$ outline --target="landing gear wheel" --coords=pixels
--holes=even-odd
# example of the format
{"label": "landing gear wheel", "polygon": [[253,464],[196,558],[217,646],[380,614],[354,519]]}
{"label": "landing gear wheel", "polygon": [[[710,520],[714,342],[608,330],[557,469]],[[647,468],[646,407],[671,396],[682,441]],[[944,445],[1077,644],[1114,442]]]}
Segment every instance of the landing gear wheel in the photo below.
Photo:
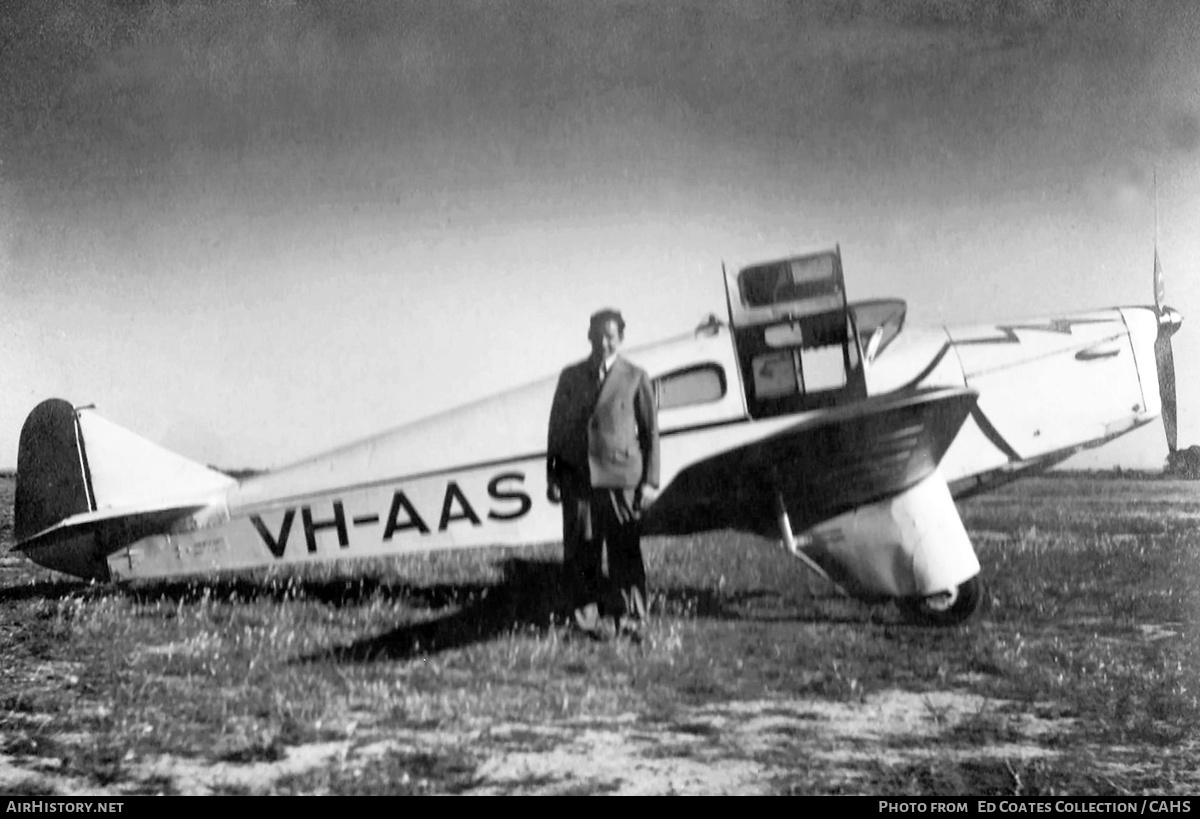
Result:
{"label": "landing gear wheel", "polygon": [[964,582],[952,591],[918,598],[907,598],[896,601],[900,611],[908,620],[923,625],[944,627],[960,624],[977,611],[983,598],[983,583],[978,575]]}

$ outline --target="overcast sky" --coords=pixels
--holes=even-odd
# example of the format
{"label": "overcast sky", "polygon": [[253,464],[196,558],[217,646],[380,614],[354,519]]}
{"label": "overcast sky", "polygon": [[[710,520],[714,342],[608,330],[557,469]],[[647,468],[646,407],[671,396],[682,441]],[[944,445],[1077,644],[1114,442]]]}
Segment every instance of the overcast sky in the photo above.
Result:
{"label": "overcast sky", "polygon": [[[1154,232],[1152,173],[1158,172],[1159,241],[1170,301],[1186,318],[1177,340],[1181,444],[1200,443],[1200,178],[1200,3],[1036,0],[863,2],[126,2],[3,0],[0,24],[0,467],[13,466],[23,417],[47,396],[95,404],[103,415],[193,459],[228,467],[271,467],[541,376],[586,353],[586,316],[602,305],[624,310],[631,346],[688,331],[706,314],[725,312],[720,268],[841,243],[850,297],[904,296],[912,323],[988,321],[1150,301]],[[1076,463],[1159,467],[1167,449],[1157,424]]]}

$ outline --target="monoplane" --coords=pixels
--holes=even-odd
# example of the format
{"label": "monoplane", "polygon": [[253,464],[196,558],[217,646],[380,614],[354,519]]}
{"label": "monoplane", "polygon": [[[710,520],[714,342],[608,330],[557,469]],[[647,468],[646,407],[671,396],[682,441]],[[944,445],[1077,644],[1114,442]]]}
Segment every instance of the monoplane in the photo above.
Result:
{"label": "monoplane", "polygon": [[[905,327],[906,303],[898,299],[847,301],[840,247],[726,271],[726,317],[711,316],[691,332],[626,353],[653,377],[661,435],[662,492],[643,515],[649,535],[732,529],[778,538],[789,553],[849,595],[875,601],[893,600],[915,620],[933,624],[958,623],[974,613],[981,599],[980,565],[954,501],[1052,466],[1085,448],[1098,446],[1163,416],[1170,451],[1177,445],[1174,373],[1170,339],[1182,320],[1164,301],[1156,252],[1154,304],[959,327]],[[389,431],[271,472],[237,479],[170,452],[102,418],[94,409],[51,398],[34,408],[21,431],[15,511],[16,547],[39,564],[77,577],[122,581],[447,549],[553,542],[562,534],[559,510],[546,499],[546,428],[556,379],[552,378]]]}

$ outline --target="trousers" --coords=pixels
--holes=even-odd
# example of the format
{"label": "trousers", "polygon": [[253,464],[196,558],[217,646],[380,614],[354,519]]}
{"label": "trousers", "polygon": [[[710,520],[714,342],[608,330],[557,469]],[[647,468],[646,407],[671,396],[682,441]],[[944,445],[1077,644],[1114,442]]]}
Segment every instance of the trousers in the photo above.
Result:
{"label": "trousers", "polygon": [[[563,577],[570,605],[577,609],[594,602],[599,606],[602,615],[644,618],[646,611],[646,574],[640,543],[640,514],[635,508],[633,489],[577,487],[564,493],[562,501],[563,527]],[[604,551],[607,550],[608,580],[606,584],[603,572]]]}

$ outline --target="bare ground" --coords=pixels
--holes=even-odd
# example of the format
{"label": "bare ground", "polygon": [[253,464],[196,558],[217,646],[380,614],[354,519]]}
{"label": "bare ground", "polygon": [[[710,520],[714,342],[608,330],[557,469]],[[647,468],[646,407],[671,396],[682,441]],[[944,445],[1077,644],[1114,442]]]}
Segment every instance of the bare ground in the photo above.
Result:
{"label": "bare ground", "polygon": [[[278,590],[247,602],[240,585],[202,584],[198,591],[117,594],[59,587],[17,555],[0,554],[4,699],[0,717],[0,792],[56,795],[381,793],[522,794],[767,794],[794,793],[1193,794],[1200,791],[1200,735],[1196,728],[1197,545],[1189,527],[1159,531],[1155,505],[1171,498],[1170,520],[1188,516],[1200,501],[1191,488],[1122,484],[1114,523],[1089,510],[1062,521],[1059,498],[1037,504],[1061,482],[973,508],[975,539],[993,579],[990,608],[959,634],[905,630],[890,616],[841,601],[763,594],[795,578],[777,578],[773,554],[753,565],[741,543],[670,544],[655,552],[657,575],[677,585],[643,647],[587,645],[534,621],[521,606],[543,587],[484,584],[486,603],[442,603],[438,585],[402,585],[353,593],[334,581]],[[180,668],[195,670],[183,697],[295,673],[301,683],[263,706],[250,697],[216,726],[217,747],[180,737],[139,742],[136,737],[184,714],[168,696]],[[430,629],[429,616],[441,617],[448,629],[492,622],[497,611],[514,620],[513,632],[481,634],[425,658],[416,638],[460,633]],[[99,677],[85,634],[123,641],[115,676]],[[108,678],[135,688],[130,718],[113,716]],[[608,684],[653,665],[639,696],[621,699]],[[306,705],[299,734],[279,727],[297,702],[297,691]],[[1083,482],[1060,490],[1076,503],[1109,485]],[[420,708],[388,716],[397,692],[409,691]],[[444,569],[451,592],[470,597],[475,585]],[[497,693],[492,703],[476,683],[491,673]],[[470,707],[439,707],[439,698],[457,696]],[[253,677],[254,662],[274,663],[262,678]],[[327,689],[320,668],[336,679]]]}
{"label": "bare ground", "polygon": [[[399,792],[435,792],[446,786],[444,769],[436,786],[413,772],[412,760],[458,760],[462,767],[453,792],[463,794],[763,795],[787,792],[789,782],[818,783],[821,792],[858,793],[877,789],[880,770],[916,770],[952,761],[993,770],[1001,790],[1018,796],[1023,790],[1022,773],[1034,762],[1067,755],[1073,760],[1090,759],[1094,770],[1109,774],[1112,792],[1121,792],[1120,782],[1152,779],[1159,761],[1136,747],[1091,746],[1077,742],[1055,749],[1054,736],[1072,734],[1074,718],[1059,716],[1053,704],[1015,704],[956,689],[922,693],[890,689],[849,702],[791,698],[728,702],[678,709],[667,722],[653,722],[631,712],[608,719],[574,718],[467,725],[457,729],[374,730],[360,727],[371,722],[371,714],[336,716],[327,727],[344,738],[285,747],[279,759],[233,762],[160,755],[140,758],[130,753],[120,761],[120,781],[105,786],[88,777],[61,772],[58,760],[33,754],[0,754],[0,792],[51,793],[62,795],[120,795],[144,791],[145,783],[159,783],[163,792],[187,795],[232,793],[323,792],[303,785],[333,777],[343,782],[378,777],[378,766],[389,756],[406,761],[394,784]],[[1003,735],[986,746],[954,740],[982,719],[1003,724]],[[1200,771],[1173,773],[1173,793],[1200,791]],[[91,738],[81,733],[58,740],[85,747]],[[45,668],[46,675],[70,674],[70,669]]]}
{"label": "bare ground", "polygon": [[[169,757],[122,760],[125,781],[169,780],[175,793],[198,795],[235,791],[270,792],[279,780],[334,766],[349,774],[389,752],[425,753],[435,757],[465,749],[489,749],[478,758],[474,781],[460,791],[469,794],[555,794],[586,791],[619,794],[767,794],[779,792],[777,782],[801,767],[827,769],[833,778],[845,771],[845,787],[854,790],[854,767],[867,761],[895,765],[946,755],[946,749],[924,743],[984,711],[1004,709],[1007,704],[951,691],[924,694],[890,690],[853,704],[798,700],[737,702],[687,709],[668,724],[648,724],[633,713],[601,722],[575,719],[528,723],[487,724],[458,730],[408,731],[373,734],[359,731],[355,722],[344,723],[345,740],[289,746],[283,759],[240,764]],[[101,787],[56,772],[54,762],[37,757],[0,756],[0,791],[37,785],[63,795],[120,795],[123,786]],[[988,748],[988,755],[1000,760],[1022,760],[1050,754],[1042,745],[1015,740]],[[1059,729],[1059,720],[1014,714],[1011,724],[1016,734],[1034,738]]]}

